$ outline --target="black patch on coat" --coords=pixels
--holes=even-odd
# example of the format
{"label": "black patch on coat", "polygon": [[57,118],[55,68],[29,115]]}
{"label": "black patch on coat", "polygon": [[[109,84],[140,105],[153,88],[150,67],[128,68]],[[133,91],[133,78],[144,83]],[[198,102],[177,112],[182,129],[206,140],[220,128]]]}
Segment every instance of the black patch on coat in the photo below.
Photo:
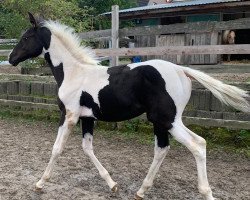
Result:
{"label": "black patch on coat", "polygon": [[157,139],[157,141],[158,147],[163,148],[167,146],[169,146],[169,133],[168,131],[170,128],[169,129],[164,126],[160,125],[159,125],[156,123],[154,123],[154,134],[156,135]]}
{"label": "black patch on coat", "polygon": [[120,121],[130,119],[139,115],[145,112],[147,113],[148,120],[153,123],[157,123],[169,129],[171,128],[171,123],[173,123],[175,118],[176,112],[176,107],[173,100],[167,92],[165,86],[165,82],[160,73],[153,67],[148,65],[139,66],[131,70],[128,66],[122,66],[112,67],[108,69],[109,79],[109,85],[105,86],[99,93],[100,109],[101,113],[100,120],[107,121]]}
{"label": "black patch on coat", "polygon": [[91,133],[89,134],[93,135],[94,119],[95,118],[87,117],[82,117],[80,118],[81,122],[81,125],[83,137],[84,137],[86,133]]}
{"label": "black patch on coat", "polygon": [[84,106],[88,108],[92,109],[92,111],[94,115],[96,118],[100,118],[101,115],[100,110],[98,104],[95,103],[93,97],[88,93],[84,91],[83,91],[80,98],[80,106]]}
{"label": "black patch on coat", "polygon": [[48,50],[50,45],[51,39],[51,35],[52,35],[50,30],[46,27],[41,27],[37,30],[39,30],[38,33],[43,45],[46,50]]}
{"label": "black patch on coat", "polygon": [[57,66],[53,66],[52,62],[50,58],[50,54],[47,52],[44,57],[45,57],[45,59],[49,65],[51,69],[53,76],[54,76],[58,86],[59,89],[64,79],[64,75],[63,66],[62,62],[61,64]]}
{"label": "black patch on coat", "polygon": [[66,111],[65,106],[62,101],[58,98],[58,104],[61,114],[60,119],[59,126],[62,126],[63,125],[65,121]]}

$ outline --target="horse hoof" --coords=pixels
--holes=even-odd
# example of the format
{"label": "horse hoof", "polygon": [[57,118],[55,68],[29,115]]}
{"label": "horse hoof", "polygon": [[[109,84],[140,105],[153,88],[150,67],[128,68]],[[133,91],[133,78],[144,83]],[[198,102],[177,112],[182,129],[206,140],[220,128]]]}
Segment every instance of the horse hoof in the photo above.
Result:
{"label": "horse hoof", "polygon": [[43,187],[43,184],[41,184],[41,181],[38,181],[35,186],[35,190],[38,192],[42,191]]}
{"label": "horse hoof", "polygon": [[118,184],[116,184],[111,190],[112,192],[117,193],[118,193],[119,189]]}
{"label": "horse hoof", "polygon": [[144,199],[136,194],[134,198],[134,200],[142,200]]}
{"label": "horse hoof", "polygon": [[35,191],[38,192],[42,192],[42,187],[39,187],[35,186]]}

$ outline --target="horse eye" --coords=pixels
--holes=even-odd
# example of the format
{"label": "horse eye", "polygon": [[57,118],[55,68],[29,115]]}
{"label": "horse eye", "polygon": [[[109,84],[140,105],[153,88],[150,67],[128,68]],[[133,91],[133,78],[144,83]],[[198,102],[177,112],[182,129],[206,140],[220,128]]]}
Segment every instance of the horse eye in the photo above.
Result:
{"label": "horse eye", "polygon": [[24,40],[27,40],[28,38],[29,37],[24,37]]}

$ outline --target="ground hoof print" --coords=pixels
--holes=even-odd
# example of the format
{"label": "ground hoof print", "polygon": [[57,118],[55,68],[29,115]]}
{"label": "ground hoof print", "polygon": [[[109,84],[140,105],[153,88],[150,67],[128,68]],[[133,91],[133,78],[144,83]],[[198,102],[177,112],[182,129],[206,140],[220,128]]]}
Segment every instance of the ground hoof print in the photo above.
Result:
{"label": "ground hoof print", "polygon": [[119,192],[119,188],[117,183],[111,190],[113,193],[118,193]]}
{"label": "ground hoof print", "polygon": [[144,199],[136,194],[135,195],[134,200],[142,200]]}

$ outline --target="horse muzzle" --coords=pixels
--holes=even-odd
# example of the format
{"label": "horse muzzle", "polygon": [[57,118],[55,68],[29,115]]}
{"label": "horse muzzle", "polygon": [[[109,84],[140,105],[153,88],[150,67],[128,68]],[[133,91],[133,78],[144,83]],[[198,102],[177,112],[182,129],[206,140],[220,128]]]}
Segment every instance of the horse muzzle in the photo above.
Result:
{"label": "horse muzzle", "polygon": [[19,62],[17,58],[14,58],[16,57],[12,55],[12,52],[9,56],[9,63],[14,66],[16,66],[20,63]]}

